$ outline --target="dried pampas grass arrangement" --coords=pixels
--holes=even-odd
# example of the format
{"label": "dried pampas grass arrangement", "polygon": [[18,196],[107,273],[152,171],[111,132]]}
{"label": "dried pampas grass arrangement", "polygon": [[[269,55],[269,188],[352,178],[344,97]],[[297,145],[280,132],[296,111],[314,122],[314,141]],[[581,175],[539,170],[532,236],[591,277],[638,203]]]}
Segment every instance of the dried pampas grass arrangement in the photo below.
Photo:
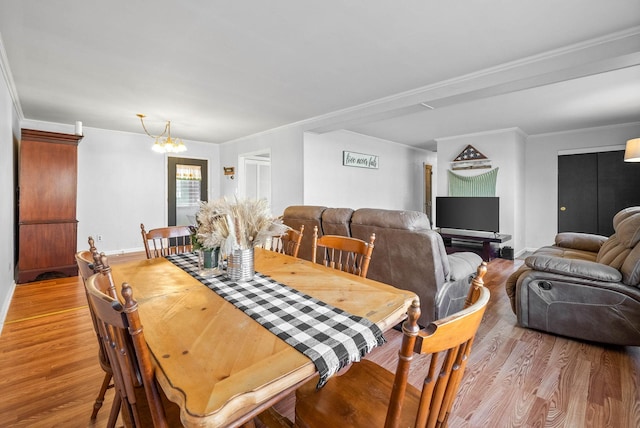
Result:
{"label": "dried pampas grass arrangement", "polygon": [[224,197],[214,201],[202,202],[200,209],[196,216],[197,222],[197,239],[200,245],[205,248],[221,248],[227,253],[237,249],[247,249],[264,244],[269,237],[280,236],[287,232],[290,228],[282,223],[282,219],[277,219],[272,216],[266,199],[255,200],[234,198],[233,202]]}

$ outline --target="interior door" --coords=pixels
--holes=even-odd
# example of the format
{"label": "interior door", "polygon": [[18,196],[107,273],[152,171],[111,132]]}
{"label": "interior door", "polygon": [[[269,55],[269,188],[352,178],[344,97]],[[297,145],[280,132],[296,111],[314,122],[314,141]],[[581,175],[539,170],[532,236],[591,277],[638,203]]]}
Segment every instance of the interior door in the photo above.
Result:
{"label": "interior door", "polygon": [[208,200],[208,160],[168,157],[168,225],[190,225],[195,224],[195,216],[200,206],[200,202]]}
{"label": "interior door", "polygon": [[242,167],[240,180],[241,196],[251,199],[266,199],[271,204],[271,162],[269,157],[262,156],[241,156]]}
{"label": "interior door", "polygon": [[424,204],[425,206],[424,211],[429,219],[432,225],[433,223],[432,210],[433,199],[432,190],[432,165],[424,164]]}
{"label": "interior door", "polygon": [[597,156],[595,152],[586,154],[564,155],[558,157],[558,232],[572,232],[597,233],[598,225],[598,213]]}

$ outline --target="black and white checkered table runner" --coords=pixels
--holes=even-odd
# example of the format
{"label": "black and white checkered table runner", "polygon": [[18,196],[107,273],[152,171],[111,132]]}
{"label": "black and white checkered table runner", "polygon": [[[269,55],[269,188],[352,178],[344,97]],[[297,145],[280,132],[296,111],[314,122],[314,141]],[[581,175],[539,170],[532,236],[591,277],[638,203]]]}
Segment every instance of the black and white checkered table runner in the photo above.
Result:
{"label": "black and white checkered table runner", "polygon": [[318,388],[324,385],[330,376],[353,362],[358,361],[375,347],[385,343],[385,339],[379,327],[365,318],[355,316],[282,284],[257,272],[251,281],[237,283],[231,281],[223,275],[205,278],[198,275],[197,257],[193,252],[168,256],[167,259],[184,270],[231,303],[290,345],[313,361],[320,375]]}

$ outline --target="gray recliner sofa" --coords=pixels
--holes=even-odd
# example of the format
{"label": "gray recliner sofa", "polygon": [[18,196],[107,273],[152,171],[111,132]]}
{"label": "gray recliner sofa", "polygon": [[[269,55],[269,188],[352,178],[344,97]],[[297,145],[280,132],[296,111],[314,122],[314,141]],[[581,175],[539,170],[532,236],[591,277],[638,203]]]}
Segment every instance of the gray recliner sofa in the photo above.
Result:
{"label": "gray recliner sofa", "polygon": [[540,248],[525,260],[525,264],[507,279],[506,290],[519,325],[559,335],[591,341],[621,345],[640,346],[640,207],[630,207],[619,212],[613,217],[614,234],[610,237],[579,233],[558,233],[554,245]]}
{"label": "gray recliner sofa", "polygon": [[321,206],[291,206],[284,209],[283,222],[294,229],[299,229],[300,225],[305,224],[305,231],[298,256],[307,260],[311,259],[312,232],[314,226],[318,226],[319,235],[327,234],[349,236],[368,241],[372,232],[377,235],[367,278],[412,291],[419,296],[421,304],[421,315],[418,324],[425,326],[432,321],[449,315],[462,309],[472,280],[482,259],[479,255],[469,252],[456,253],[447,255],[442,238],[436,231],[432,230],[428,217],[423,213],[414,211],[390,210],[365,208],[355,210],[348,208],[329,208]]}

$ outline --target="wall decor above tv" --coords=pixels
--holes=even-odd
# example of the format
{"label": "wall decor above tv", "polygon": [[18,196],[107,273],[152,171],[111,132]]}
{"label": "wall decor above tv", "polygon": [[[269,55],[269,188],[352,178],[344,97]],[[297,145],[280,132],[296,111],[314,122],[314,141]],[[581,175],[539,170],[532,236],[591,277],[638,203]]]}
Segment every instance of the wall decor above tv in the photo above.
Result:
{"label": "wall decor above tv", "polygon": [[456,229],[482,231],[498,233],[500,230],[500,224],[499,219],[500,215],[499,202],[499,197],[436,197],[436,216],[435,220],[436,226],[442,229]]}
{"label": "wall decor above tv", "polygon": [[451,169],[455,170],[491,168],[491,161],[481,152],[471,145],[467,145],[454,160],[451,164]]}
{"label": "wall decor above tv", "polygon": [[496,190],[497,176],[499,168],[497,167],[485,173],[469,176],[465,176],[459,175],[450,170],[448,172],[449,196],[462,196],[469,197],[473,196],[484,197],[496,196]]}

